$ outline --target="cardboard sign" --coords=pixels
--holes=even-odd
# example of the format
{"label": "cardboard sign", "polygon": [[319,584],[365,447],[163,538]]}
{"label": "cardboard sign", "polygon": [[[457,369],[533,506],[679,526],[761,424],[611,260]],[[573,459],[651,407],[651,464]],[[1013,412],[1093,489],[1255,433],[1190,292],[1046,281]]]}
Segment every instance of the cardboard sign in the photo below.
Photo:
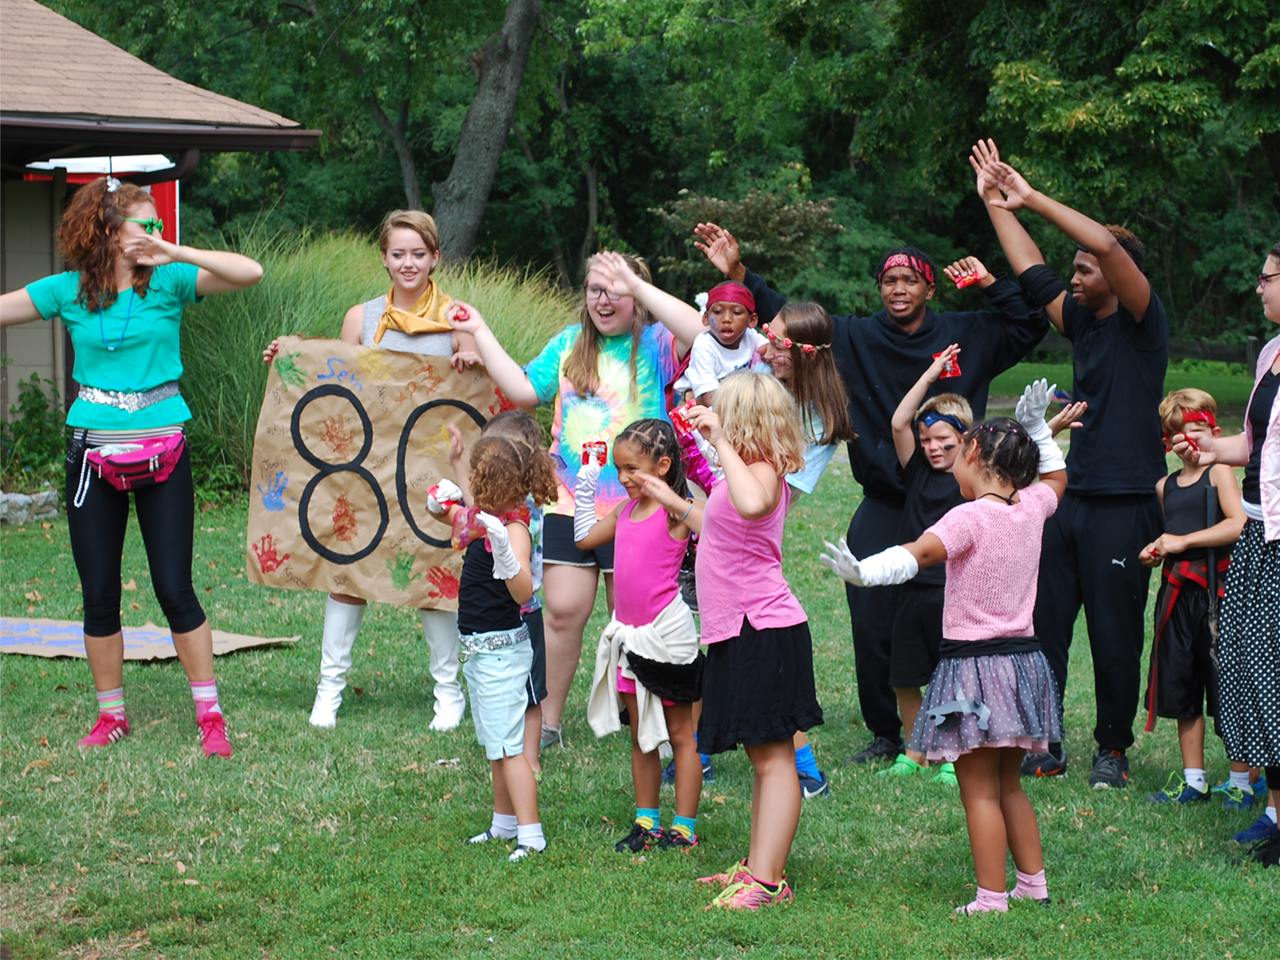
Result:
{"label": "cardboard sign", "polygon": [[[0,617],[0,653],[13,653],[47,657],[71,657],[86,658],[83,628],[80,622],[24,617]],[[124,660],[138,660],[171,659],[177,656],[170,631],[148,622],[142,627],[123,626]],[[218,657],[245,648],[296,642],[300,636],[267,638],[213,630],[213,653]]]}
{"label": "cardboard sign", "polygon": [[426,511],[426,492],[442,478],[452,479],[447,424],[457,424],[468,448],[490,417],[512,406],[481,367],[455,372],[446,357],[399,353],[332,340],[285,337],[272,366],[255,436],[245,567],[252,582],[283,588],[331,591],[404,606],[456,610],[462,554],[450,547],[450,527]]}

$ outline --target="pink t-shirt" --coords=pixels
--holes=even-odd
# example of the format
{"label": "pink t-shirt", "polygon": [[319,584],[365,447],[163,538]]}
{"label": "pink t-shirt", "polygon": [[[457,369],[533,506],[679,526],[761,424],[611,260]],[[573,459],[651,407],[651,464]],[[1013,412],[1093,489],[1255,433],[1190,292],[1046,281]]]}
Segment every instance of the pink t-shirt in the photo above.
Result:
{"label": "pink t-shirt", "polygon": [[712,487],[703,515],[703,526],[697,551],[696,570],[697,591],[703,643],[708,644],[736,637],[741,634],[744,616],[756,630],[789,627],[807,621],[807,615],[789,587],[782,573],[781,552],[784,525],[790,500],[789,485],[782,481],[779,503],[771,514],[758,520],[744,520],[729,498],[727,481],[721,480]]}
{"label": "pink t-shirt", "polygon": [[943,620],[943,637],[952,641],[1034,636],[1033,617],[1044,523],[1056,510],[1059,502],[1053,490],[1041,482],[1019,491],[1019,501],[1011,506],[988,496],[955,507],[924,532],[936,534],[947,551]]}
{"label": "pink t-shirt", "polygon": [[643,521],[632,521],[631,516],[638,501],[629,501],[624,505],[617,518],[614,555],[614,575],[615,617],[627,626],[645,626],[655,621],[660,613],[671,603],[679,589],[677,577],[688,548],[688,539],[676,540],[671,538],[667,512],[660,508]]}

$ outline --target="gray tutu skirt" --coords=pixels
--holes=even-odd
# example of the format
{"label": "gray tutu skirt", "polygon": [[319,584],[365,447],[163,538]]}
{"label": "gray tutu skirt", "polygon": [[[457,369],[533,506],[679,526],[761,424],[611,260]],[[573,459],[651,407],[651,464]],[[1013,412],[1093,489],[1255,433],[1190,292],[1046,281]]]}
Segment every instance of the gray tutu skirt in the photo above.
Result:
{"label": "gray tutu skirt", "polygon": [[933,761],[951,762],[975,749],[1014,747],[1033,752],[1047,752],[1049,742],[1061,742],[1063,732],[1053,673],[1035,637],[979,641],[943,641],[942,656],[930,680],[907,747]]}

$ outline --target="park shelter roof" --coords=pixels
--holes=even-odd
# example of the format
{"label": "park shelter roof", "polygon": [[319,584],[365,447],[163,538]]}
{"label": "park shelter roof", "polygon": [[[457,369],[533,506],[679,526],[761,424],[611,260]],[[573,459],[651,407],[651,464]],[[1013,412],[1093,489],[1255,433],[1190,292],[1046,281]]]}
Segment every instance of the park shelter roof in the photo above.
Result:
{"label": "park shelter roof", "polygon": [[297,122],[258,107],[180,81],[33,0],[0,0],[0,147],[5,165],[16,166],[53,157],[176,151],[307,150],[315,143],[320,131],[304,130]]}

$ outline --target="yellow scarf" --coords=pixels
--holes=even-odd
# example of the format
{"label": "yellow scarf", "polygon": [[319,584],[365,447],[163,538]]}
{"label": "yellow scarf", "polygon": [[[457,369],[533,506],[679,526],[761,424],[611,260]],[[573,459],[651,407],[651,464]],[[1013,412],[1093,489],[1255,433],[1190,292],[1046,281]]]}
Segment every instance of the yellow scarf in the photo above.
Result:
{"label": "yellow scarf", "polygon": [[393,306],[394,285],[386,296],[386,307],[379,321],[373,343],[378,344],[388,329],[394,329],[411,336],[430,333],[451,332],[453,328],[444,317],[445,310],[453,301],[429,278],[426,289],[415,302],[410,312]]}

